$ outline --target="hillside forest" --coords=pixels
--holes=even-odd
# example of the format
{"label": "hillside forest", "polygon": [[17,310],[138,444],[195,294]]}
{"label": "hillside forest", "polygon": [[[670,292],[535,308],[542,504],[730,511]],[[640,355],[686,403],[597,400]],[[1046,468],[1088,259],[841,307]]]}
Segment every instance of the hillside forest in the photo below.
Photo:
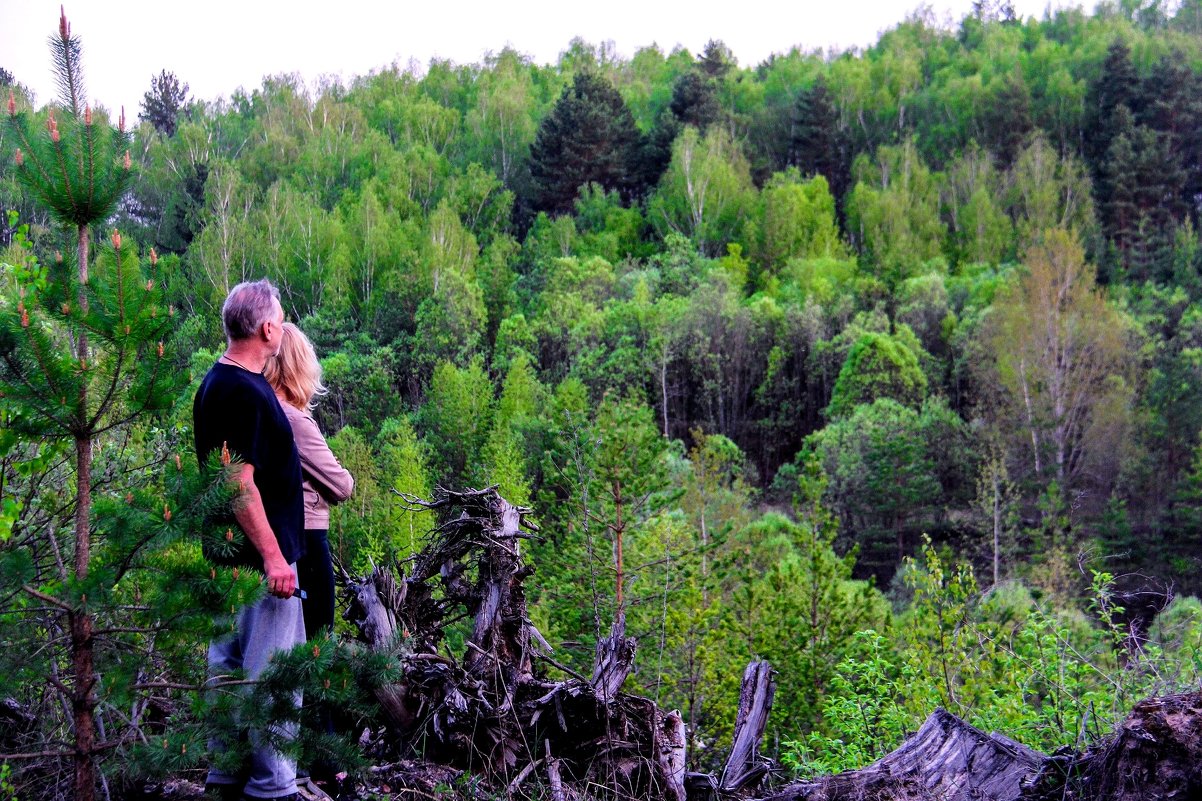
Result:
{"label": "hillside forest", "polygon": [[[552,65],[504,48],[469,64],[392,65],[350,81],[309,86],[285,73],[225,99],[191,97],[185,75],[150,75],[141,109],[84,108],[76,87],[35,102],[19,76],[0,69],[6,112],[0,135],[0,690],[13,723],[0,733],[0,798],[65,798],[86,749],[104,789],[204,763],[200,693],[206,640],[230,595],[252,597],[257,580],[208,565],[179,498],[205,496],[191,448],[191,393],[223,348],[219,306],[236,283],[266,276],[280,287],[286,315],[314,340],[329,389],[314,414],[357,487],[331,518],[330,545],[349,576],[413,556],[433,522],[397,498],[490,484],[537,519],[541,533],[527,543],[529,612],[563,666],[585,672],[618,613],[638,642],[639,666],[625,687],[683,715],[697,767],[711,766],[729,742],[744,665],[768,659],[779,683],[764,748],[788,776],[856,768],[891,750],[937,706],[1047,752],[1097,739],[1142,696],[1196,685],[1202,672],[1202,130],[1202,2],[1115,0],[1019,20],[1007,4],[983,0],[951,26],[918,9],[862,50],[791,51],[748,66],[716,38],[670,52],[572,40]],[[95,197],[69,200],[23,175],[62,152],[59,130],[89,167]],[[63,30],[55,65],[121,57],[112,45]],[[85,723],[96,739],[76,747]]]}

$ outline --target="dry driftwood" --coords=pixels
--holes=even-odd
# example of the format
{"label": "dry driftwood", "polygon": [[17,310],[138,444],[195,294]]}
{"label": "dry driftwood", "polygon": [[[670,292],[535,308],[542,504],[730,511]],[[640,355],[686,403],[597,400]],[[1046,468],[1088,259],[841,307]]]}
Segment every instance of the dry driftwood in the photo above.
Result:
{"label": "dry driftwood", "polygon": [[1074,758],[1070,757],[1048,775],[1033,798],[1037,801],[1142,801],[1146,799],[1202,799],[1202,692],[1196,692],[1149,698],[1139,702],[1113,733]]}
{"label": "dry driftwood", "polygon": [[722,774],[720,787],[723,792],[731,794],[755,787],[768,772],[770,765],[757,757],[757,751],[766,726],[775,691],[775,683],[771,667],[765,660],[748,664],[743,678],[731,752]]}

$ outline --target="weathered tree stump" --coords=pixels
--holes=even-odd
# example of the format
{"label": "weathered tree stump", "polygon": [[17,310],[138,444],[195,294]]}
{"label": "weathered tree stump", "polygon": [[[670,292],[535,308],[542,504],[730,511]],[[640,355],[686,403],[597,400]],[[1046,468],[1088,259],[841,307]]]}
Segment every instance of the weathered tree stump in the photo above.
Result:
{"label": "weathered tree stump", "polygon": [[765,661],[750,663],[746,668],[742,682],[731,753],[723,771],[720,787],[723,792],[731,794],[754,788],[768,772],[770,766],[758,758],[757,751],[766,726],[775,691],[772,667]]}
{"label": "weathered tree stump", "polygon": [[847,801],[869,799],[877,801],[977,801],[984,798],[993,801],[1019,801],[1027,798],[1026,788],[1035,781],[1048,760],[1047,756],[998,734],[986,734],[940,708],[932,713],[922,727],[896,750],[863,769],[792,785],[767,797],[764,801]]}
{"label": "weathered tree stump", "polygon": [[1108,801],[1142,801],[1146,799],[1202,799],[1202,692],[1187,693],[1146,699],[1137,704],[1113,734],[1091,747],[1041,784],[1038,801],[1092,801],[1099,798]]}

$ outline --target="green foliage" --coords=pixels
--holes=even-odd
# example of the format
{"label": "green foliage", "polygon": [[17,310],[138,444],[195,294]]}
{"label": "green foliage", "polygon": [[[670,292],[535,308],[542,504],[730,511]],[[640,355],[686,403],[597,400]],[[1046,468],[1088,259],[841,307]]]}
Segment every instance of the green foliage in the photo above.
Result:
{"label": "green foliage", "polygon": [[[1094,736],[1139,692],[1178,686],[1197,674],[1191,606],[1176,605],[1141,653],[1115,654],[1114,603],[1076,567],[1081,544],[1096,545],[1109,568],[1198,590],[1202,332],[1196,198],[1202,186],[1198,17],[1191,1],[1171,16],[1151,6],[1058,11],[1014,25],[1000,4],[984,3],[952,29],[915,13],[867,48],[831,59],[798,50],[743,69],[720,41],[694,54],[647,47],[628,60],[577,39],[549,66],[505,48],[472,65],[435,60],[423,71],[391,67],[342,85],[305,86],[294,76],[275,76],[226,100],[189,106],[162,80],[163,121],[125,135],[82,107],[78,41],[62,30],[53,46],[68,77],[60,105],[34,112],[18,84],[0,149],[0,202],[29,225],[0,224],[2,342],[24,370],[36,344],[50,379],[6,388],[0,419],[0,581],[68,598],[46,537],[70,560],[74,530],[48,510],[73,508],[72,433],[109,403],[101,428],[149,407],[165,413],[94,438],[99,508],[131,490],[145,514],[113,509],[133,533],[154,521],[167,478],[135,469],[181,452],[189,394],[174,383],[160,395],[136,376],[150,370],[198,376],[221,343],[218,308],[232,284],[265,272],[283,287],[285,307],[318,344],[330,391],[317,413],[358,484],[354,499],[332,512],[332,545],[353,571],[412,554],[426,526],[391,491],[427,496],[433,486],[500,484],[506,498],[535,506],[546,540],[531,543],[533,613],[562,661],[587,673],[595,641],[622,608],[641,652],[630,686],[685,714],[695,766],[713,767],[733,722],[737,678],[750,657],[769,657],[780,681],[771,737],[792,740],[784,755],[805,772],[846,768],[883,754],[939,704],[1044,749]],[[101,589],[126,534],[102,525],[88,599],[133,595],[178,610],[189,592],[214,602],[251,578],[207,575],[200,553],[172,531],[155,534],[118,589]],[[119,643],[129,654],[165,642],[154,677],[186,683],[201,656],[185,644],[200,619],[182,611]],[[163,770],[200,758],[199,703],[170,724],[138,719]],[[39,660],[3,663],[22,689],[43,685],[53,637],[47,613],[18,632]],[[113,659],[98,710],[111,730],[129,663]],[[117,289],[159,316],[129,314],[130,334],[103,321]],[[118,254],[78,221],[112,213],[126,240]],[[897,622],[855,570],[894,587]],[[986,593],[950,553],[952,547],[992,575]],[[41,734],[65,738],[61,705],[48,705]],[[908,567],[900,560],[924,532],[937,549]],[[170,253],[149,276],[137,262],[149,245]],[[99,179],[90,202],[73,190],[92,164]],[[83,369],[71,337],[86,329],[91,351]],[[15,793],[36,798],[26,773],[13,769]],[[24,625],[34,602],[26,604],[0,625]],[[108,403],[107,382],[123,363],[127,372]],[[153,572],[184,577],[171,592]],[[60,222],[75,227],[73,242],[58,241]],[[124,336],[143,343],[114,358]]]}
{"label": "green foliage", "polygon": [[786,172],[774,174],[762,191],[763,216],[760,225],[759,257],[763,266],[777,271],[792,259],[804,259],[838,257],[843,252],[835,217],[835,202],[825,178],[819,175],[804,181],[795,167]]}
{"label": "green foliage", "polygon": [[85,107],[79,60],[80,46],[78,37],[71,37],[69,29],[63,28],[62,36],[50,40],[60,66],[58,77],[65,101],[60,109],[49,108],[43,116],[46,133],[36,132],[31,114],[17,114],[11,105],[8,122],[16,147],[16,174],[22,185],[38,203],[65,223],[85,227],[101,220],[111,213],[130,179],[129,149],[131,140],[122,115],[117,129],[109,125],[101,112]]}
{"label": "green foliage", "polygon": [[408,509],[399,493],[428,500],[433,489],[429,448],[418,436],[408,418],[389,418],[382,423],[374,442],[367,439],[360,430],[350,426],[344,428],[328,441],[341,463],[355,476],[355,491],[349,500],[331,508],[330,531],[331,551],[339,561],[358,574],[369,572],[373,566],[393,563],[404,559],[419,551],[422,537],[431,524],[424,516]]}
{"label": "green foliage", "polygon": [[438,475],[453,484],[474,484],[478,479],[477,471],[480,466],[480,455],[487,438],[493,413],[493,385],[478,359],[463,369],[446,362],[435,368],[424,405],[419,415],[423,437],[430,445]]}
{"label": "green foliage", "polygon": [[712,256],[722,252],[726,244],[740,236],[744,222],[752,211],[755,195],[748,164],[738,145],[723,127],[711,127],[703,136],[692,126],[685,128],[673,144],[671,161],[649,203],[648,214],[651,222],[662,235],[674,232],[687,236],[703,254]]}
{"label": "green foliage", "polygon": [[822,719],[827,722],[826,732],[811,732],[805,740],[787,740],[782,743],[781,762],[800,777],[829,774],[858,769],[883,756],[900,745],[913,723],[912,717],[898,701],[912,692],[910,681],[913,677],[908,665],[896,666],[891,659],[889,642],[874,630],[867,629],[856,633],[847,657],[838,664],[830,683],[830,692],[822,701]]}
{"label": "green foliage", "polygon": [[869,333],[860,338],[853,346],[837,378],[826,414],[830,419],[837,419],[851,413],[857,406],[870,403],[879,398],[889,398],[912,408],[918,405],[926,394],[927,383],[914,352],[894,336]]}
{"label": "green foliage", "polygon": [[829,482],[824,495],[840,519],[844,532],[870,548],[866,554],[873,561],[879,559],[889,533],[896,544],[896,561],[903,559],[908,535],[921,528],[932,513],[946,502],[943,478],[950,478],[948,488],[957,487],[956,474],[972,474],[962,463],[967,456],[967,432],[962,421],[937,399],[925,403],[919,412],[886,398],[879,398],[871,403],[857,406],[850,415],[837,420],[807,439],[807,452],[812,452]]}
{"label": "green foliage", "polygon": [[877,151],[875,164],[865,154],[858,157],[853,172],[857,181],[847,200],[848,228],[865,258],[876,266],[881,276],[890,282],[913,275],[921,265],[941,255],[946,228],[939,214],[939,182],[922,160],[912,139],[899,147],[881,146]]}

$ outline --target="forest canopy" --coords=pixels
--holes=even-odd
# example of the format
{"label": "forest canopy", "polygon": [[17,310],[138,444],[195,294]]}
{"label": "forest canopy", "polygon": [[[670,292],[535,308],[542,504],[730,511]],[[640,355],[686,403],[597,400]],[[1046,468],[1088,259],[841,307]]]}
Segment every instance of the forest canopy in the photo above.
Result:
{"label": "forest canopy", "polygon": [[[71,759],[5,759],[5,753],[54,753],[70,736],[77,664],[63,647],[89,596],[111,645],[98,645],[94,713],[115,739],[107,777],[132,782],[155,765],[130,758],[126,745],[188,710],[165,686],[195,680],[208,624],[182,612],[185,592],[215,592],[198,545],[172,514],[203,494],[189,454],[191,392],[224,346],[218,310],[232,285],[265,276],[280,287],[286,315],[314,340],[329,390],[314,414],[357,487],[331,519],[330,546],[351,575],[414,555],[432,523],[395,498],[493,484],[510,503],[532,507],[541,532],[528,549],[530,614],[565,666],[584,671],[619,613],[645,661],[625,686],[682,713],[699,766],[733,728],[739,676],[749,660],[767,659],[780,675],[768,740],[772,755],[802,774],[856,767],[887,752],[937,705],[1047,752],[1100,734],[1144,693],[1196,683],[1202,663],[1202,400],[1202,4],[1121,1],[1023,20],[988,2],[949,28],[920,9],[861,51],[786,53],[746,66],[719,39],[666,53],[651,45],[626,58],[584,40],[571,41],[555,64],[539,64],[507,47],[469,65],[440,60],[313,87],[286,73],[216,101],[190,96],[186,74],[150,76],[138,122],[61,98],[33,108],[19,77],[0,70],[8,118],[0,130],[0,378],[0,670],[6,695],[37,722],[0,735],[0,785],[33,799],[67,792]],[[54,148],[60,129],[107,159],[106,202],[80,209],[21,175]],[[81,403],[70,417],[26,379],[41,349],[57,349],[48,384]],[[123,280],[146,291],[129,333],[125,307],[107,300]],[[172,610],[117,633],[122,608]],[[212,571],[224,591],[253,594],[253,581]],[[91,578],[70,559],[84,537],[95,561]],[[96,503],[77,514],[82,475]],[[161,359],[172,380],[140,374]],[[89,58],[117,58],[93,42]]]}

